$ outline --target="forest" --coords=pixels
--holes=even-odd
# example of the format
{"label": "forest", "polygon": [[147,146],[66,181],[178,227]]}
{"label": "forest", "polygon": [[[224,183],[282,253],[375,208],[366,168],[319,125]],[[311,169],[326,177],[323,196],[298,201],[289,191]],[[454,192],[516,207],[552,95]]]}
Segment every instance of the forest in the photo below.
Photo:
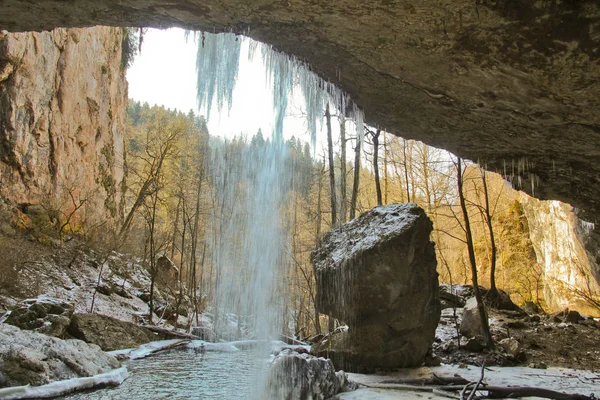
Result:
{"label": "forest", "polygon": [[[471,282],[474,261],[480,286],[505,290],[517,304],[532,302],[544,310],[543,273],[537,261],[530,237],[530,228],[521,203],[523,194],[512,189],[502,176],[485,171],[474,163],[458,159],[447,152],[366,126],[363,146],[346,120],[327,111],[325,115],[329,129],[328,142],[318,151],[307,142],[293,136],[283,141],[286,156],[278,175],[287,180],[276,184],[285,200],[282,204],[259,204],[268,214],[281,216],[286,233],[270,240],[286,240],[285,254],[275,257],[284,276],[277,277],[283,315],[280,321],[284,330],[301,338],[320,333],[335,326],[315,309],[315,289],[311,253],[325,233],[375,206],[397,202],[413,202],[424,208],[435,225],[431,240],[435,241],[441,283],[466,284]],[[243,310],[240,300],[222,299],[223,281],[231,286],[227,290],[244,291],[244,259],[243,238],[253,234],[248,222],[230,226],[228,220],[250,219],[248,207],[238,207],[255,187],[251,165],[265,158],[266,148],[278,145],[260,131],[251,137],[240,135],[227,139],[210,135],[204,117],[129,101],[127,134],[127,186],[124,224],[119,230],[126,238],[121,251],[139,252],[154,280],[167,287],[178,305],[191,304],[196,320],[202,312],[214,311],[218,322],[219,303],[238,316],[252,314],[252,310]],[[161,279],[159,258],[166,255],[179,270],[176,279]],[[339,137],[331,136],[331,123],[340,124]],[[469,240],[464,216],[469,218]]]}

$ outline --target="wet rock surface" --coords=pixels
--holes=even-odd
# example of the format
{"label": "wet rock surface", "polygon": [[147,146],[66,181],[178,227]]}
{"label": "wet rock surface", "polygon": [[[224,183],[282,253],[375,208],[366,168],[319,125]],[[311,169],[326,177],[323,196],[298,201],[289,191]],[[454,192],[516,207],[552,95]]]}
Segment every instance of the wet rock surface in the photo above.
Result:
{"label": "wet rock surface", "polygon": [[313,256],[317,288],[317,305],[320,311],[336,318],[349,326],[348,330],[328,337],[312,347],[313,354],[330,357],[337,367],[348,371],[361,372],[419,365],[423,360],[434,338],[434,334],[440,315],[440,306],[434,244],[428,240],[432,225],[422,209],[413,203],[378,207],[327,234]]}
{"label": "wet rock surface", "polygon": [[9,324],[0,324],[0,387],[6,387],[24,385],[42,385],[55,381],[81,377],[87,377],[106,372],[119,367],[120,363],[113,357],[103,352],[98,346],[78,340],[63,340],[34,332],[24,331]]}
{"label": "wet rock surface", "polygon": [[329,360],[304,353],[299,353],[290,349],[284,349],[273,361],[268,372],[268,389],[270,397],[276,399],[320,400],[330,398],[341,391],[350,391],[357,387],[348,380],[343,370],[336,373],[333,363]]}

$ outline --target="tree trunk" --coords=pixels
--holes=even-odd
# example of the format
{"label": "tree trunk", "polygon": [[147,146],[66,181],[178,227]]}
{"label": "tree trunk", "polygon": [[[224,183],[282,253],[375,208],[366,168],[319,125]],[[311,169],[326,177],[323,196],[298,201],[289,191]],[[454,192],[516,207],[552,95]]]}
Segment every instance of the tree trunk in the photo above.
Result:
{"label": "tree trunk", "polygon": [[346,204],[347,200],[346,177],[346,140],[345,119],[342,114],[340,117],[340,139],[341,149],[340,172],[340,187],[341,191],[340,208],[340,224],[346,223]]}
{"label": "tree trunk", "polygon": [[373,136],[373,145],[374,149],[373,162],[373,167],[374,171],[376,188],[377,200],[377,205],[382,205],[382,194],[381,189],[379,172],[378,157],[379,137],[381,130],[377,128],[377,132]]}
{"label": "tree trunk", "polygon": [[489,294],[493,296],[498,294],[496,286],[495,277],[497,257],[497,250],[490,209],[489,196],[485,171],[482,167],[481,169],[484,193],[485,205],[485,211],[486,223],[488,228],[490,239],[491,251],[491,255],[490,282],[490,290]]}
{"label": "tree trunk", "polygon": [[406,186],[407,202],[411,202],[411,195],[409,183],[408,166],[407,156],[406,149],[406,140],[402,138],[403,142],[403,150],[404,166],[405,182]]}
{"label": "tree trunk", "polygon": [[196,201],[194,219],[192,230],[190,263],[191,267],[192,281],[193,298],[194,304],[194,309],[197,310],[198,299],[197,296],[197,272],[196,268],[197,264],[197,259],[196,255],[198,236],[201,192],[203,176],[204,169],[201,166],[199,174],[197,184]]}
{"label": "tree trunk", "polygon": [[[351,198],[350,213],[350,219],[354,219],[356,215],[356,206],[359,186],[360,174],[360,155],[361,151],[362,135],[357,132],[357,135],[355,148],[354,171],[353,187],[352,192]],[[364,127],[356,127],[357,131],[360,129],[364,129]]]}
{"label": "tree trunk", "polygon": [[156,214],[157,205],[158,199],[158,186],[153,195],[152,213],[149,226],[150,231],[149,232],[150,244],[149,242],[150,252],[150,273],[151,283],[150,287],[149,316],[149,321],[151,325],[153,323],[154,287],[157,274],[156,257],[156,253],[154,237],[155,230]]}
{"label": "tree trunk", "polygon": [[[324,162],[322,168],[319,172],[318,183],[317,209],[316,222],[315,243],[315,247],[319,246],[321,238],[321,232],[322,210],[321,204],[322,200],[322,183],[324,171]],[[314,320],[315,330],[316,334],[321,334],[320,317],[320,311],[317,306],[315,299],[313,297],[314,316],[315,322]]]}
{"label": "tree trunk", "polygon": [[472,277],[472,282],[477,303],[485,344],[489,348],[493,348],[493,343],[489,328],[488,320],[480,290],[478,284],[477,268],[473,241],[469,218],[463,191],[463,178],[462,173],[461,158],[458,158],[457,165],[457,182],[460,205],[463,215],[465,226],[465,232]]}
{"label": "tree trunk", "polygon": [[385,130],[383,132],[383,142],[384,158],[383,167],[384,183],[383,198],[383,202],[384,204],[388,204],[388,153],[387,134]]}
{"label": "tree trunk", "polygon": [[[184,195],[182,190],[181,190],[178,197],[178,202],[177,202],[175,219],[174,221],[173,228],[171,252],[170,259],[174,261],[174,256],[176,245],[175,247],[178,226],[179,220],[180,207],[182,199]],[[181,249],[180,253],[183,258],[183,249]]]}
{"label": "tree trunk", "polygon": [[329,168],[330,184],[331,214],[331,226],[332,228],[336,227],[337,223],[337,217],[336,213],[337,205],[336,196],[335,173],[334,165],[333,144],[332,138],[331,117],[329,105],[327,103],[326,112],[327,134],[328,148]]}

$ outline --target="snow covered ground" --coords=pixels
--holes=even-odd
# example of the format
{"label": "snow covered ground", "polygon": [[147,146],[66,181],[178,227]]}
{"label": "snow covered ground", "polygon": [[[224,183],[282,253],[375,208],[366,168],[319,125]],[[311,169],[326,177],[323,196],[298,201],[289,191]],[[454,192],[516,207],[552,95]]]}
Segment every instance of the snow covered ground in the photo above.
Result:
{"label": "snow covered ground", "polygon": [[49,398],[96,387],[100,387],[116,385],[120,385],[129,375],[125,366],[105,373],[90,377],[75,378],[67,380],[54,382],[46,385],[38,386],[22,386],[0,389],[0,399],[10,400],[19,399],[26,399]]}
{"label": "snow covered ground", "polygon": [[[353,392],[339,394],[339,400],[387,400],[418,399],[448,399],[442,396],[429,392],[411,390],[410,385],[404,385],[400,382],[406,382],[413,378],[418,379],[434,375],[442,377],[454,377],[458,375],[470,381],[476,382],[480,377],[482,368],[468,365],[465,369],[455,365],[443,365],[438,367],[429,368],[407,369],[387,374],[375,374],[369,375],[349,373],[347,378],[364,386]],[[524,367],[490,367],[485,369],[483,382],[493,386],[523,386],[536,387],[558,391],[571,394],[580,394],[589,396],[593,393],[597,395],[600,394],[600,374],[595,372],[560,368],[536,369]]]}

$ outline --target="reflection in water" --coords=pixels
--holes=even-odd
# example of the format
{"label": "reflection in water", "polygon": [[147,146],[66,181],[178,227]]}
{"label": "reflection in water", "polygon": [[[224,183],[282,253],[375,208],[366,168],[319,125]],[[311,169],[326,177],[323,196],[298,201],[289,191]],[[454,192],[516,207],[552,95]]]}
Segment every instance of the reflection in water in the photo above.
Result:
{"label": "reflection in water", "polygon": [[253,397],[253,392],[256,388],[256,382],[261,371],[267,368],[268,364],[266,360],[257,369],[256,354],[252,351],[224,352],[214,352],[198,353],[192,349],[187,349],[159,353],[146,359],[134,360],[127,365],[130,375],[121,386],[73,394],[62,398],[72,400],[93,400],[124,399],[128,400],[147,399],[246,399]]}

